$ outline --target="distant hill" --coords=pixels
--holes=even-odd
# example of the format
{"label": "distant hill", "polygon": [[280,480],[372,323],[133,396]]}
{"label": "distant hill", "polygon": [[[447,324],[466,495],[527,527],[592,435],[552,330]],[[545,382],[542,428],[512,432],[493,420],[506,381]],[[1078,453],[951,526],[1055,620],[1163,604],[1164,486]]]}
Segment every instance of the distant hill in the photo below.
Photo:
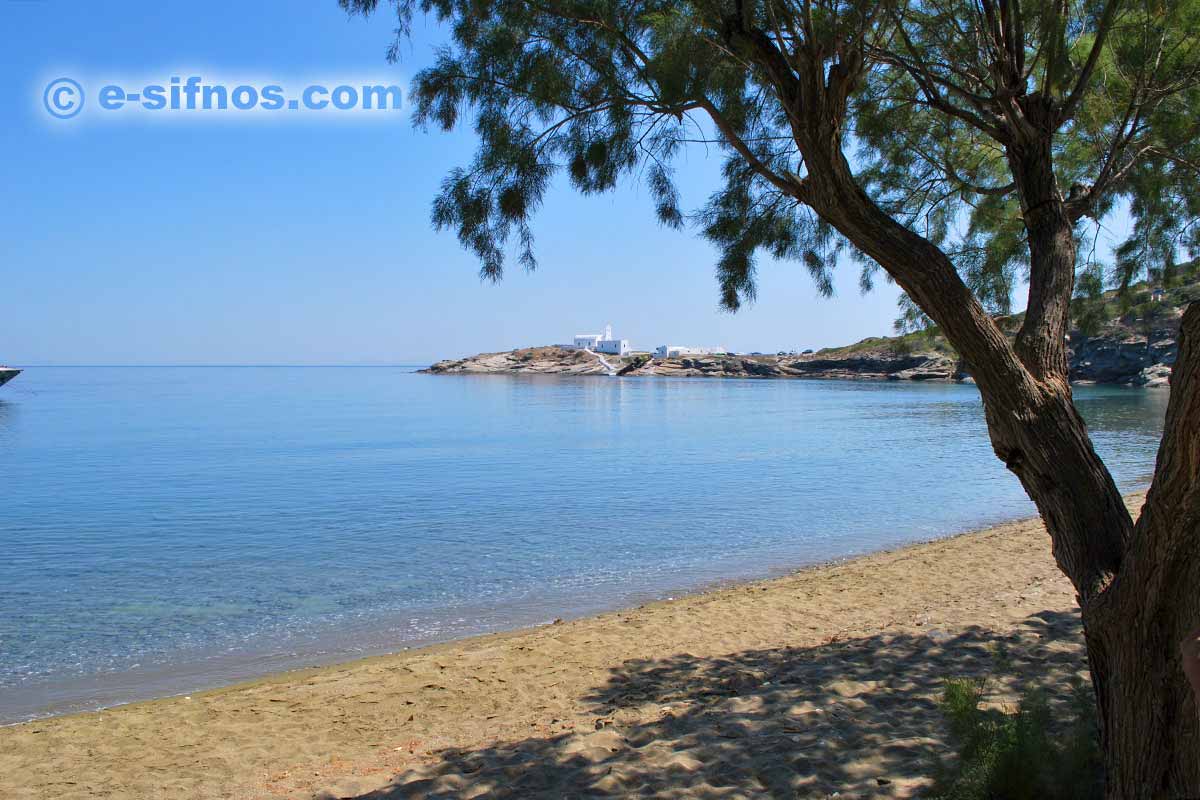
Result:
{"label": "distant hill", "polygon": [[[1073,301],[1073,324],[1069,336],[1071,380],[1082,383],[1113,383],[1155,386],[1166,384],[1177,353],[1177,333],[1184,310],[1192,302],[1200,302],[1200,260],[1184,266],[1180,280],[1171,287],[1155,287],[1145,282],[1132,285],[1124,291],[1109,290],[1094,298],[1078,297]],[[869,355],[930,353],[957,359],[957,353],[937,328],[893,337],[870,337],[850,345],[816,351],[824,359],[841,359]],[[1024,320],[1024,312],[996,318],[1002,329],[1010,336],[1015,336]]]}

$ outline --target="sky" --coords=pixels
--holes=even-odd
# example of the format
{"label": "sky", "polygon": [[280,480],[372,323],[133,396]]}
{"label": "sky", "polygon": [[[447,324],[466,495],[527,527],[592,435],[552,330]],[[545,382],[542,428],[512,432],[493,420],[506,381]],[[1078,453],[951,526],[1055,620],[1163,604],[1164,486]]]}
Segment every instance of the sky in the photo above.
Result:
{"label": "sky", "polygon": [[[365,122],[306,115],[269,118],[235,114],[203,119],[177,114],[91,115],[58,121],[41,105],[48,80],[69,76],[87,87],[110,77],[249,76],[289,85],[347,75],[367,76],[406,87],[446,35],[433,21],[419,18],[398,65],[384,60],[394,21],[386,11],[370,19],[346,16],[334,0],[135,4],[91,0],[0,0],[0,145],[3,189],[0,193],[0,363],[15,364],[422,364],[441,358],[565,341],[611,322],[615,334],[643,350],[667,343],[765,352],[837,345],[891,332],[898,290],[880,281],[874,293],[860,295],[855,264],[839,269],[834,299],[822,299],[801,264],[761,262],[756,303],[732,315],[719,309],[714,250],[693,231],[659,226],[646,189],[634,184],[600,197],[581,197],[559,179],[533,223],[539,268],[528,274],[513,263],[501,283],[480,282],[477,262],[450,233],[432,230],[429,205],[447,171],[468,163],[475,145],[470,127],[450,133],[414,129],[408,111]],[[684,207],[696,208],[715,187],[720,156],[696,149],[677,164]]]}

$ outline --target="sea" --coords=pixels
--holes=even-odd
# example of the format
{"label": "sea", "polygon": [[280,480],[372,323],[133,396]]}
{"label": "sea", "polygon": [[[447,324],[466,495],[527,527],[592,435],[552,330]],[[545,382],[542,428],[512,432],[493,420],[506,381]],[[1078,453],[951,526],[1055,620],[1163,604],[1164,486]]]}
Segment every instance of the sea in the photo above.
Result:
{"label": "sea", "polygon": [[[32,367],[0,391],[0,722],[12,722],[225,685],[257,676],[594,613],[953,534],[1033,514],[1034,507],[991,452],[975,386],[900,382],[419,374],[416,366],[379,367]],[[1144,487],[1152,472],[1168,393],[1098,385],[1074,390],[1097,447],[1125,491]]]}

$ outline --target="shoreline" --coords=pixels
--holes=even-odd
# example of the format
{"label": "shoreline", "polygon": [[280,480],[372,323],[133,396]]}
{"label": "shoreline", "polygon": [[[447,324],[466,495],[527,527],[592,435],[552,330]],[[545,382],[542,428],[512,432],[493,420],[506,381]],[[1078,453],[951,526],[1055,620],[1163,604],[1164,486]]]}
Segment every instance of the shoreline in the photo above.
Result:
{"label": "shoreline", "polygon": [[[400,657],[432,648],[454,645],[492,637],[523,634],[557,622],[572,622],[710,594],[793,577],[811,570],[837,567],[863,559],[987,531],[999,526],[1037,521],[1037,516],[1018,516],[965,526],[943,533],[921,534],[878,548],[870,547],[836,556],[770,566],[726,565],[736,574],[687,580],[654,588],[644,587],[604,600],[584,601],[568,609],[559,604],[494,622],[479,622],[479,629],[384,644],[384,632],[391,630],[389,620],[379,619],[348,632],[344,628],[304,643],[301,653],[270,652],[208,655],[184,662],[142,667],[119,673],[76,677],[70,683],[89,687],[88,694],[112,696],[109,701],[67,699],[18,716],[0,718],[0,729],[68,717],[95,714],[136,705],[224,691],[311,671],[347,667],[378,658]],[[157,691],[121,690],[99,679],[127,676],[158,686]],[[1142,495],[1148,483],[1140,481],[1139,488],[1125,496]],[[273,667],[254,669],[250,664],[275,662]],[[213,675],[211,664],[225,662]]]}
{"label": "shoreline", "polygon": [[[463,752],[481,753],[478,770],[505,770],[503,742],[535,742],[563,780],[601,780],[556,750],[565,740],[606,738],[604,762],[641,739],[608,735],[662,724],[663,710],[677,701],[659,696],[650,703],[614,701],[610,688],[617,676],[648,683],[651,695],[672,686],[685,696],[699,674],[749,652],[755,676],[776,651],[847,647],[846,642],[901,638],[914,659],[930,647],[982,634],[1028,628],[1039,612],[1053,613],[1056,635],[1075,666],[1082,657],[1077,642],[1071,645],[1073,592],[1049,559],[1049,543],[1039,521],[1028,518],[801,568],[779,576],[724,583],[664,599],[548,624],[469,637],[327,665],[291,670],[220,688],[13,724],[0,728],[0,788],[9,797],[151,796],[160,792],[227,798],[315,796],[325,786],[336,796],[355,796],[389,784],[399,776],[432,781],[453,797],[478,779],[457,761]],[[888,780],[889,796],[902,796],[922,782],[909,766],[878,764],[865,772],[863,786],[882,787],[868,773]],[[821,693],[822,700],[862,710],[864,691],[853,686]],[[697,717],[695,749],[726,739]],[[917,717],[925,728],[939,725],[924,696]],[[767,680],[749,687],[759,694],[782,691],[787,682]],[[726,694],[722,682],[716,695],[706,690],[686,699],[692,706]],[[1015,554],[1009,574],[991,568],[1003,553]],[[832,659],[824,670],[858,669],[856,660]],[[652,780],[627,762],[623,781]],[[844,787],[849,783],[818,776],[814,785]],[[707,767],[689,762],[691,770],[707,775]],[[640,761],[653,740],[637,746]],[[704,665],[675,663],[681,658],[704,661]],[[755,627],[744,624],[748,614],[758,617]],[[1143,494],[1126,496],[1136,508]]]}
{"label": "shoreline", "polygon": [[[957,384],[974,384],[965,364],[948,346],[920,349],[890,346],[885,342],[898,340],[865,340],[857,345],[799,353],[706,354],[661,356],[639,351],[623,355],[598,354],[589,350],[562,345],[536,346],[441,360],[417,372],[425,374],[458,375],[500,374],[644,377],[781,378]],[[1156,349],[1143,342],[1140,349],[1123,340],[1080,338],[1072,343],[1070,382],[1081,385],[1129,385],[1149,388],[1168,387],[1176,342],[1168,337]]]}

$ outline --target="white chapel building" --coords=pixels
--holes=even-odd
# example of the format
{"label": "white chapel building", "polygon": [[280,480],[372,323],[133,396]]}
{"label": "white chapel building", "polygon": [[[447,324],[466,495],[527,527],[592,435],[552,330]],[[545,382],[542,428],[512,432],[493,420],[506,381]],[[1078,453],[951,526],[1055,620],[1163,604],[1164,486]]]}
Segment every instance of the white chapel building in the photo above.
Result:
{"label": "white chapel building", "polygon": [[602,334],[575,334],[573,341],[573,346],[578,349],[583,349],[601,353],[623,356],[628,354],[631,349],[628,339],[613,339],[611,324],[606,326]]}

